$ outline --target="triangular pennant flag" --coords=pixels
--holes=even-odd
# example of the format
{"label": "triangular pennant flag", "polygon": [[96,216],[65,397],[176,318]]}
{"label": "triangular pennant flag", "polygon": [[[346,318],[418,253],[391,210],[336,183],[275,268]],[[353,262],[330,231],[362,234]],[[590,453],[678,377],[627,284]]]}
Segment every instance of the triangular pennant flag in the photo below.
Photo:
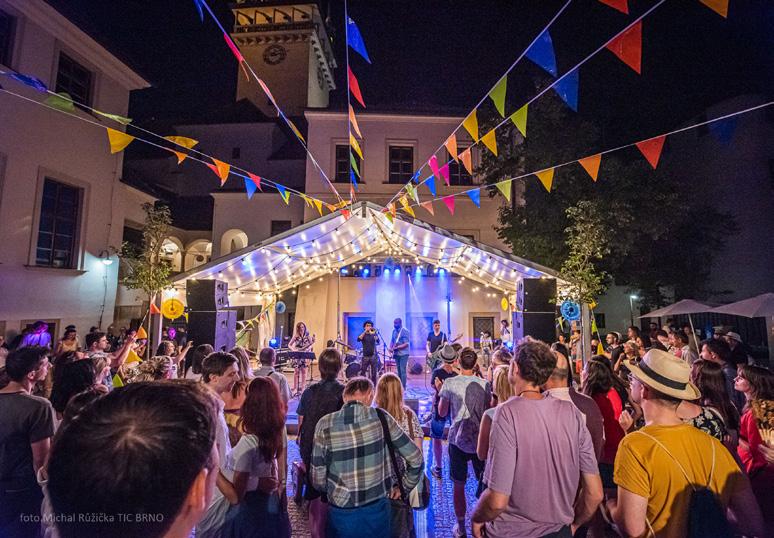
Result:
{"label": "triangular pennant flag", "polygon": [[9,77],[21,83],[33,88],[37,91],[43,93],[47,93],[48,89],[46,85],[39,79],[35,77],[15,72],[9,73]]}
{"label": "triangular pennant flag", "polygon": [[48,106],[67,112],[73,112],[75,108],[73,101],[69,94],[62,92],[50,96],[43,102]]}
{"label": "triangular pennant flag", "polygon": [[601,154],[597,154],[578,160],[579,164],[583,167],[593,180],[593,181],[597,181],[599,169],[601,161]]}
{"label": "triangular pennant flag", "polygon": [[442,176],[447,186],[451,185],[450,184],[450,176],[449,163],[445,163],[439,170],[440,175]]}
{"label": "triangular pennant flag", "polygon": [[504,115],[507,86],[507,73],[489,93],[489,98],[493,101],[494,105],[501,117],[505,117]]}
{"label": "triangular pennant flag", "polygon": [[476,206],[480,208],[480,189],[475,189],[473,190],[467,191],[467,193],[470,198]]}
{"label": "triangular pennant flag", "polygon": [[432,155],[430,159],[429,158],[428,163],[435,177],[437,177],[440,179],[438,160],[436,155]]}
{"label": "triangular pennant flag", "polygon": [[255,193],[257,189],[257,187],[255,183],[249,178],[244,178],[244,182],[246,193],[248,200],[250,200]]}
{"label": "triangular pennant flag", "polygon": [[270,90],[266,84],[262,79],[258,78],[257,80],[262,89],[266,95],[270,100],[276,109],[279,110],[279,109],[273,96]]}
{"label": "triangular pennant flag", "polygon": [[458,153],[456,135],[455,133],[451,133],[453,134],[446,140],[444,144],[451,158],[458,162]]}
{"label": "triangular pennant flag", "polygon": [[130,118],[114,114],[107,113],[94,109],[92,109],[93,112],[99,115],[110,119],[124,125],[129,125],[133,120]]}
{"label": "triangular pennant flag", "polygon": [[142,362],[141,358],[140,358],[134,350],[130,349],[126,359],[125,363],[128,364],[136,362]]}
{"label": "triangular pennant flag", "polygon": [[230,164],[226,163],[212,157],[213,165],[207,165],[217,174],[221,181],[221,186],[223,186],[227,180],[229,175],[230,169]]}
{"label": "triangular pennant flag", "polygon": [[350,68],[348,68],[348,76],[350,88],[350,92],[361,105],[366,108],[361,92],[359,84],[354,74]]}
{"label": "triangular pennant flag", "polygon": [[370,64],[371,62],[369,57],[361,34],[355,22],[349,17],[347,17],[347,24],[346,31],[347,45],[359,54]]}
{"label": "triangular pennant flag", "polygon": [[454,215],[455,205],[455,200],[453,195],[448,195],[450,196],[447,196],[442,199],[451,214]]}
{"label": "triangular pennant flag", "polygon": [[495,185],[501,193],[506,199],[509,203],[511,200],[511,188],[512,180],[505,180],[507,181],[502,181],[495,184]]}
{"label": "triangular pennant flag", "polygon": [[426,185],[430,192],[433,197],[437,197],[437,192],[435,182],[435,177],[431,175],[422,182]]}
{"label": "triangular pennant flag", "polygon": [[600,2],[609,6],[625,14],[629,15],[628,4],[628,0],[599,0]]}
{"label": "triangular pennant flag", "polygon": [[126,133],[109,128],[107,128],[107,132],[109,140],[110,150],[111,154],[117,153],[125,149],[136,137],[126,134]]}
{"label": "triangular pennant flag", "polygon": [[362,139],[363,137],[359,128],[359,126],[355,115],[354,110],[350,104],[349,106],[349,119],[351,124],[358,136],[358,137]]}
{"label": "triangular pennant flag", "polygon": [[244,64],[245,61],[243,56],[229,35],[224,32],[223,37],[232,53],[238,62],[245,76],[249,82],[250,78]]}
{"label": "triangular pennant flag", "polygon": [[471,149],[470,147],[460,153],[459,157],[468,173],[468,174],[473,175],[472,164]]}
{"label": "triangular pennant flag", "polygon": [[358,183],[354,172],[353,169],[350,169],[350,182],[354,188],[357,188]]}
{"label": "triangular pennant flag", "polygon": [[549,193],[550,193],[552,185],[554,174],[554,168],[549,169],[535,174]]}
{"label": "triangular pennant flag", "polygon": [[559,96],[573,111],[577,112],[578,108],[578,96],[579,74],[578,68],[567,74],[553,86],[553,89]]}
{"label": "triangular pennant flag", "polygon": [[415,214],[413,210],[409,204],[406,196],[404,195],[405,196],[401,196],[399,200],[403,208],[406,212],[407,213],[413,217],[415,217]]}
{"label": "triangular pennant flag", "polygon": [[337,207],[336,206],[331,204],[325,203],[326,208],[332,213],[336,211],[337,209]]}
{"label": "triangular pennant flag", "polygon": [[279,184],[275,184],[275,187],[282,198],[286,205],[289,205],[289,198],[290,194],[285,188],[285,187]]}
{"label": "triangular pennant flag", "polygon": [[528,105],[524,105],[510,116],[510,119],[514,124],[522,135],[525,139],[527,135],[527,121]]}
{"label": "triangular pennant flag", "polygon": [[312,199],[312,201],[314,204],[314,205],[318,211],[319,215],[322,216],[322,201],[318,199]]}
{"label": "triangular pennant flag", "polygon": [[150,314],[153,315],[159,315],[162,313],[161,312],[157,305],[153,302],[151,302],[150,305]]}
{"label": "triangular pennant flag", "polygon": [[415,200],[416,203],[419,203],[419,197],[416,188],[410,183],[406,185],[406,190],[408,194],[411,198]]}
{"label": "triangular pennant flag", "polygon": [[352,183],[350,186],[350,202],[353,203],[356,201],[355,188],[356,183]]}
{"label": "triangular pennant flag", "polygon": [[261,181],[261,177],[254,174],[248,172],[248,176],[250,180],[254,183],[257,188],[257,189],[262,190]]}
{"label": "triangular pennant flag", "polygon": [[351,211],[347,209],[341,209],[341,213],[345,220],[346,221],[347,219],[348,221],[351,216]]}
{"label": "triangular pennant flag", "polygon": [[481,140],[492,153],[496,156],[498,155],[496,137],[495,129],[493,129],[490,131],[481,138]]}
{"label": "triangular pennant flag", "polygon": [[347,200],[343,200],[343,199],[335,205],[339,209],[346,207],[349,204]]}
{"label": "triangular pennant flag", "polygon": [[307,206],[312,207],[312,199],[306,195],[302,193],[300,193],[299,196],[303,199]]}
{"label": "triangular pennant flag", "polygon": [[708,7],[726,19],[728,14],[729,0],[700,0],[700,2]]}
{"label": "triangular pennant flag", "polygon": [[474,141],[478,142],[479,138],[478,129],[477,110],[473,110],[465,119],[462,125],[472,137]]}
{"label": "triangular pennant flag", "polygon": [[118,373],[115,373],[112,379],[112,382],[113,388],[120,388],[124,386],[124,385],[123,381]]}
{"label": "triangular pennant flag", "polygon": [[305,144],[306,143],[304,138],[301,132],[300,131],[291,120],[286,117],[282,114],[283,118],[287,123],[293,132],[297,137],[299,139]]}
{"label": "triangular pennant flag", "polygon": [[392,203],[388,205],[388,210],[390,214],[394,217],[396,216],[397,212],[396,205],[393,203]]}
{"label": "triangular pennant flag", "polygon": [[636,143],[636,145],[643,155],[654,169],[657,167],[666,137],[666,135],[662,135],[657,137],[639,142]]}
{"label": "triangular pennant flag", "polygon": [[[199,142],[190,138],[179,136],[165,136],[164,138],[174,143],[175,145],[190,149],[199,143]],[[184,161],[188,154],[175,150],[171,150],[178,158],[178,164],[180,164]]]}
{"label": "triangular pennant flag", "polygon": [[358,177],[362,177],[358,167],[358,165],[353,153],[351,151],[350,153],[350,159],[351,169],[354,170]]}
{"label": "triangular pennant flag", "polygon": [[194,0],[194,3],[200,18],[201,22],[203,22],[204,18],[204,16],[203,9],[201,4],[202,0]]}
{"label": "triangular pennant flag", "polygon": [[359,144],[353,135],[350,133],[349,139],[350,143],[350,145],[355,151],[359,156],[362,161],[363,157],[363,154]]}
{"label": "triangular pennant flag", "polygon": [[526,57],[555,77],[558,73],[552,40],[547,28],[537,39],[526,52]]}
{"label": "triangular pennant flag", "polygon": [[387,212],[386,211],[385,216],[391,224],[394,223],[394,217],[391,213]]}
{"label": "triangular pennant flag", "polygon": [[622,61],[639,74],[641,74],[642,44],[642,21],[638,22],[622,33],[605,46],[612,52]]}

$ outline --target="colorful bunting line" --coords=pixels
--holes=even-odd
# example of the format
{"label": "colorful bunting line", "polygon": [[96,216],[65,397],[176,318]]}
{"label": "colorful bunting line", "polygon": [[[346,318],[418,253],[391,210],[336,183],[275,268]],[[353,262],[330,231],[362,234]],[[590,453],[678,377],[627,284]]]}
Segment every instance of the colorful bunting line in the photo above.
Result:
{"label": "colorful bunting line", "polygon": [[350,88],[351,93],[354,98],[358,101],[363,108],[366,108],[366,106],[363,99],[358,81],[351,69],[352,68],[348,68],[348,77]]}
{"label": "colorful bunting line", "polygon": [[640,21],[634,25],[607,44],[605,47],[618,57],[622,61],[636,72],[641,75],[642,47],[642,22]]}
{"label": "colorful bunting line", "polygon": [[600,2],[621,12],[628,15],[629,14],[628,5],[628,0],[599,0]]}
{"label": "colorful bunting line", "polygon": [[540,67],[553,76],[556,77],[558,73],[552,40],[548,29],[546,29],[538,38],[526,52],[526,57]]}
{"label": "colorful bunting line", "polygon": [[121,131],[118,131],[111,128],[107,128],[110,149],[111,155],[122,151],[136,138]]}

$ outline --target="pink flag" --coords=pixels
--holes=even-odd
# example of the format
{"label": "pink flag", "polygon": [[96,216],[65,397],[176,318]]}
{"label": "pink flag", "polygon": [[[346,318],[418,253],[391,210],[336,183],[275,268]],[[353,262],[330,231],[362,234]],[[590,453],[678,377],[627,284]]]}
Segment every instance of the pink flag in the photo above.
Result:
{"label": "pink flag", "polygon": [[450,164],[446,163],[439,170],[439,171],[441,175],[444,179],[448,187],[450,184],[450,178],[449,165]]}
{"label": "pink flag", "polygon": [[434,176],[439,178],[441,177],[439,171],[438,160],[435,154],[428,160],[428,163],[434,175]]}
{"label": "pink flag", "polygon": [[455,200],[453,195],[450,195],[443,198],[443,201],[446,205],[452,215],[454,215],[455,204]]}

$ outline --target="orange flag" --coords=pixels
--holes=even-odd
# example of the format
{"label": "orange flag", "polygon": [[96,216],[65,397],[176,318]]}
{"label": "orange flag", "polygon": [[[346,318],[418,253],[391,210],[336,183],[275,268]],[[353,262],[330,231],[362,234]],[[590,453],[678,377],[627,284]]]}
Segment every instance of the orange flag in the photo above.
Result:
{"label": "orange flag", "polygon": [[455,133],[451,133],[453,134],[448,138],[444,144],[448,151],[450,156],[458,163],[458,153],[456,135]]}
{"label": "orange flag", "polygon": [[549,169],[535,174],[549,193],[550,193],[552,185],[554,174],[554,168]]}
{"label": "orange flag", "polygon": [[433,201],[428,201],[420,204],[420,205],[432,215],[434,215]]}
{"label": "orange flag", "polygon": [[[166,136],[164,138],[174,143],[175,144],[184,148],[191,149],[199,142],[190,138],[179,136]],[[174,150],[170,150],[178,157],[178,164],[180,164],[184,161],[188,154],[178,151]]]}
{"label": "orange flag", "polygon": [[493,129],[490,131],[481,138],[481,140],[492,153],[496,156],[498,155],[495,129]]}
{"label": "orange flag", "polygon": [[359,126],[355,115],[354,110],[350,104],[349,106],[349,119],[351,124],[358,136],[358,137],[362,139],[363,137],[359,128]]}
{"label": "orange flag", "polygon": [[121,131],[115,130],[111,128],[107,128],[107,132],[109,140],[110,150],[111,154],[117,153],[125,149],[136,137],[127,134]]}
{"label": "orange flag", "polygon": [[392,204],[389,204],[388,209],[389,213],[394,217],[396,216],[397,211],[396,207],[394,203],[390,203]]}
{"label": "orange flag", "polygon": [[636,143],[636,145],[643,155],[654,169],[657,167],[663,147],[665,141],[666,135],[662,135],[657,137],[639,142]]}
{"label": "orange flag", "polygon": [[151,302],[150,307],[150,314],[152,315],[156,315],[161,314],[161,312],[154,302]]}
{"label": "orange flag", "polygon": [[458,155],[468,173],[472,175],[473,173],[472,169],[472,165],[471,148],[469,147]]}
{"label": "orange flag", "polygon": [[727,19],[728,12],[729,0],[700,0],[702,3],[723,17]]}
{"label": "orange flag", "polygon": [[473,139],[474,141],[478,142],[479,139],[477,113],[475,109],[464,119],[462,126],[466,129]]}
{"label": "orange flag", "polygon": [[212,158],[214,164],[207,163],[207,165],[212,171],[218,175],[221,181],[221,185],[222,187],[228,178],[230,170],[230,164],[220,161],[216,159]]}
{"label": "orange flag", "polygon": [[612,52],[637,73],[641,75],[642,43],[642,22],[641,20],[606,45],[606,48]]}
{"label": "orange flag", "polygon": [[579,164],[584,168],[594,181],[596,181],[598,177],[598,173],[601,161],[601,153],[596,155],[591,156],[578,160]]}

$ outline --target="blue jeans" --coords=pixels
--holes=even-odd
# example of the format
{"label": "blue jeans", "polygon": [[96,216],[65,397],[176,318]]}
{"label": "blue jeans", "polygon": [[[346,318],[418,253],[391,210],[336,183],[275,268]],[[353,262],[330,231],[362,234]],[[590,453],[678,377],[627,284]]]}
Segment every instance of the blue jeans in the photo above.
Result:
{"label": "blue jeans", "polygon": [[407,365],[409,358],[408,354],[404,356],[394,356],[398,377],[399,377],[404,388],[407,386]]}
{"label": "blue jeans", "polygon": [[328,516],[326,534],[328,538],[361,538],[365,536],[369,538],[390,538],[390,525],[391,507],[388,499],[385,497],[367,505],[356,508],[340,508],[330,505]]}

